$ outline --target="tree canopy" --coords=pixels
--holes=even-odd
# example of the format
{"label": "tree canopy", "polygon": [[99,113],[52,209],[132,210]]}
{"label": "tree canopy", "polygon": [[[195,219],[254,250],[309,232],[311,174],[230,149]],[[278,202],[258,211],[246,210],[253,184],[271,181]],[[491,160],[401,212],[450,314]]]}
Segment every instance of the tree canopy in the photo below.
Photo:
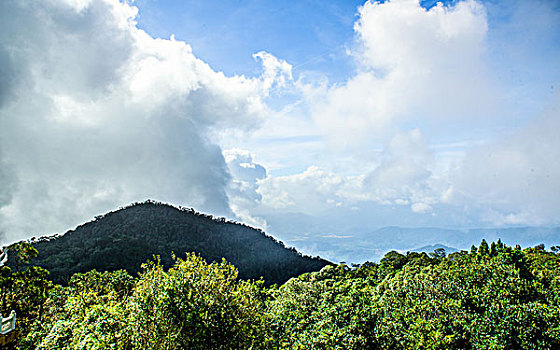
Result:
{"label": "tree canopy", "polygon": [[[352,266],[331,264],[316,272],[305,273],[279,286],[267,287],[262,280],[239,280],[237,269],[224,260],[210,263],[193,252],[174,259],[173,267],[166,271],[157,258],[143,265],[142,272],[135,278],[124,271],[76,273],[66,286],[48,284],[42,274],[10,272],[7,276],[20,276],[22,282],[3,285],[7,306],[28,310],[16,345],[22,349],[370,349],[560,349],[560,256],[557,251],[549,252],[541,246],[523,249],[507,247],[499,241],[489,244],[483,242],[470,252],[462,251],[447,255],[439,250],[433,254],[389,252],[380,262]],[[17,293],[27,293],[28,297],[16,302],[13,296]]]}

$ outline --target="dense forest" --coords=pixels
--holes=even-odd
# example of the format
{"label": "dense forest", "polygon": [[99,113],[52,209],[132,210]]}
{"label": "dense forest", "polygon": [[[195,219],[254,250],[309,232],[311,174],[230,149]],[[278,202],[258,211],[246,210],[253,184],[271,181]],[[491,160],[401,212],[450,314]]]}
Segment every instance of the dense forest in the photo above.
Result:
{"label": "dense forest", "polygon": [[[95,269],[99,271],[112,271],[123,269],[135,277],[140,270],[141,264],[155,255],[159,255],[161,264],[167,269],[174,264],[172,253],[196,252],[207,261],[219,262],[224,258],[238,269],[240,279],[258,279],[262,276],[266,285],[283,283],[290,278],[306,272],[317,271],[331,263],[317,257],[313,258],[303,255],[261,231],[245,225],[199,213],[189,208],[177,208],[170,205],[149,200],[142,203],[136,203],[105,215],[99,215],[94,220],[61,235],[33,239],[31,243],[40,253],[33,263],[50,271],[50,278],[54,283],[66,284],[74,273],[85,272]],[[9,259],[8,266],[15,267],[15,260]]]}
{"label": "dense forest", "polygon": [[65,286],[52,284],[44,268],[26,264],[38,254],[32,245],[25,243],[11,246],[13,258],[20,270],[5,266],[0,269],[1,311],[4,316],[12,309],[18,313],[18,336],[10,348],[29,349],[223,349],[560,349],[560,258],[558,246],[548,252],[543,245],[531,248],[507,247],[499,241],[488,244],[483,240],[480,246],[448,255],[440,249],[430,254],[389,252],[380,262],[357,265],[328,265],[316,272],[305,273],[279,286],[265,286],[262,280],[239,280],[236,268],[225,261],[209,263],[199,255],[189,253],[176,258],[172,267],[167,271],[157,258],[144,264],[139,275],[135,277],[122,270],[107,272],[92,271],[74,274]]}

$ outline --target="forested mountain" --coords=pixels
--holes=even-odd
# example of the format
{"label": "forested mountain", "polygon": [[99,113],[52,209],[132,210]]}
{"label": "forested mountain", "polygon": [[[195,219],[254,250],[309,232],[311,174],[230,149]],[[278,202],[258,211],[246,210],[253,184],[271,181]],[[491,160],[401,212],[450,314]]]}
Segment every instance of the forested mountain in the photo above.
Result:
{"label": "forested mountain", "polygon": [[[93,220],[61,235],[32,240],[32,244],[40,253],[33,263],[50,271],[50,276],[55,283],[66,283],[72,274],[91,270],[108,271],[124,269],[133,274],[139,272],[143,263],[155,255],[159,255],[163,266],[167,268],[173,265],[172,253],[182,258],[186,252],[195,252],[208,261],[221,261],[223,257],[238,268],[240,279],[257,279],[262,276],[267,284],[281,284],[290,278],[306,272],[316,271],[329,264],[326,260],[304,256],[292,248],[288,248],[282,243],[261,231],[245,225],[198,213],[191,209],[174,207],[169,205],[152,201],[136,203],[116,211],[98,216]],[[9,265],[13,266],[14,262],[10,260]]]}

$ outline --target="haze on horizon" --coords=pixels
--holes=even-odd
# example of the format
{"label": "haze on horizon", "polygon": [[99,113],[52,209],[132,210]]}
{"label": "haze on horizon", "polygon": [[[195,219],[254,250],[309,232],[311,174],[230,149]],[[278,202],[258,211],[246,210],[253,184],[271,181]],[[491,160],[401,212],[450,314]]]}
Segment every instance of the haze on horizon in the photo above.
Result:
{"label": "haze on horizon", "polygon": [[420,1],[416,0],[360,1],[309,0],[294,2],[249,1],[109,0],[8,0],[0,2],[0,231],[3,243],[67,230],[110,210],[149,198],[243,221],[287,241],[368,231],[385,226],[462,228],[560,225],[560,4],[553,0]]}

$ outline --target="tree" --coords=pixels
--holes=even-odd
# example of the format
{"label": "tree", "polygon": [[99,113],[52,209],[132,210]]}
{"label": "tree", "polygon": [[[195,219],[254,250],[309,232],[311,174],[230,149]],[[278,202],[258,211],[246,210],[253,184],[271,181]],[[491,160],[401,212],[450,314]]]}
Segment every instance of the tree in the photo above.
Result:
{"label": "tree", "polygon": [[390,267],[395,270],[402,268],[407,262],[406,256],[403,255],[395,251],[389,251],[380,261],[381,265],[387,266]]}
{"label": "tree", "polygon": [[481,255],[489,255],[489,248],[487,243],[485,239],[483,239],[478,249],[478,254]]}
{"label": "tree", "polygon": [[[16,312],[17,318],[15,331],[19,335],[24,335],[28,333],[32,324],[36,321],[40,321],[43,317],[44,307],[49,291],[52,287],[52,283],[48,282],[48,271],[40,267],[34,266],[23,267],[39,254],[36,249],[28,243],[24,242],[20,242],[12,245],[7,248],[8,254],[15,262],[15,269],[5,266],[0,267],[0,297],[1,299],[0,310],[1,315],[8,315],[12,310]],[[21,336],[17,336],[15,341],[8,345],[8,349],[14,348],[16,343],[21,340]]]}
{"label": "tree", "polygon": [[237,269],[225,262],[208,264],[202,257],[194,254],[187,254],[185,260],[177,259],[175,266],[166,273],[157,261],[146,265],[127,306],[130,324],[130,334],[134,349],[246,349],[269,348],[270,339],[266,336],[265,317],[265,302],[267,294],[263,291],[263,281],[237,281]]}
{"label": "tree", "polygon": [[437,248],[431,253],[430,254],[431,257],[435,259],[441,259],[445,258],[446,254],[445,249],[443,248]]}
{"label": "tree", "polygon": [[34,324],[31,331],[20,344],[20,349],[34,349],[38,350],[57,349],[63,350],[86,349],[98,350],[107,349],[130,349],[130,338],[127,330],[128,322],[128,317],[126,313],[125,304],[132,291],[135,282],[133,278],[122,270],[111,272],[98,272],[94,270],[83,274],[74,274],[67,287],[57,286],[51,291],[47,305],[47,311],[43,320]]}

